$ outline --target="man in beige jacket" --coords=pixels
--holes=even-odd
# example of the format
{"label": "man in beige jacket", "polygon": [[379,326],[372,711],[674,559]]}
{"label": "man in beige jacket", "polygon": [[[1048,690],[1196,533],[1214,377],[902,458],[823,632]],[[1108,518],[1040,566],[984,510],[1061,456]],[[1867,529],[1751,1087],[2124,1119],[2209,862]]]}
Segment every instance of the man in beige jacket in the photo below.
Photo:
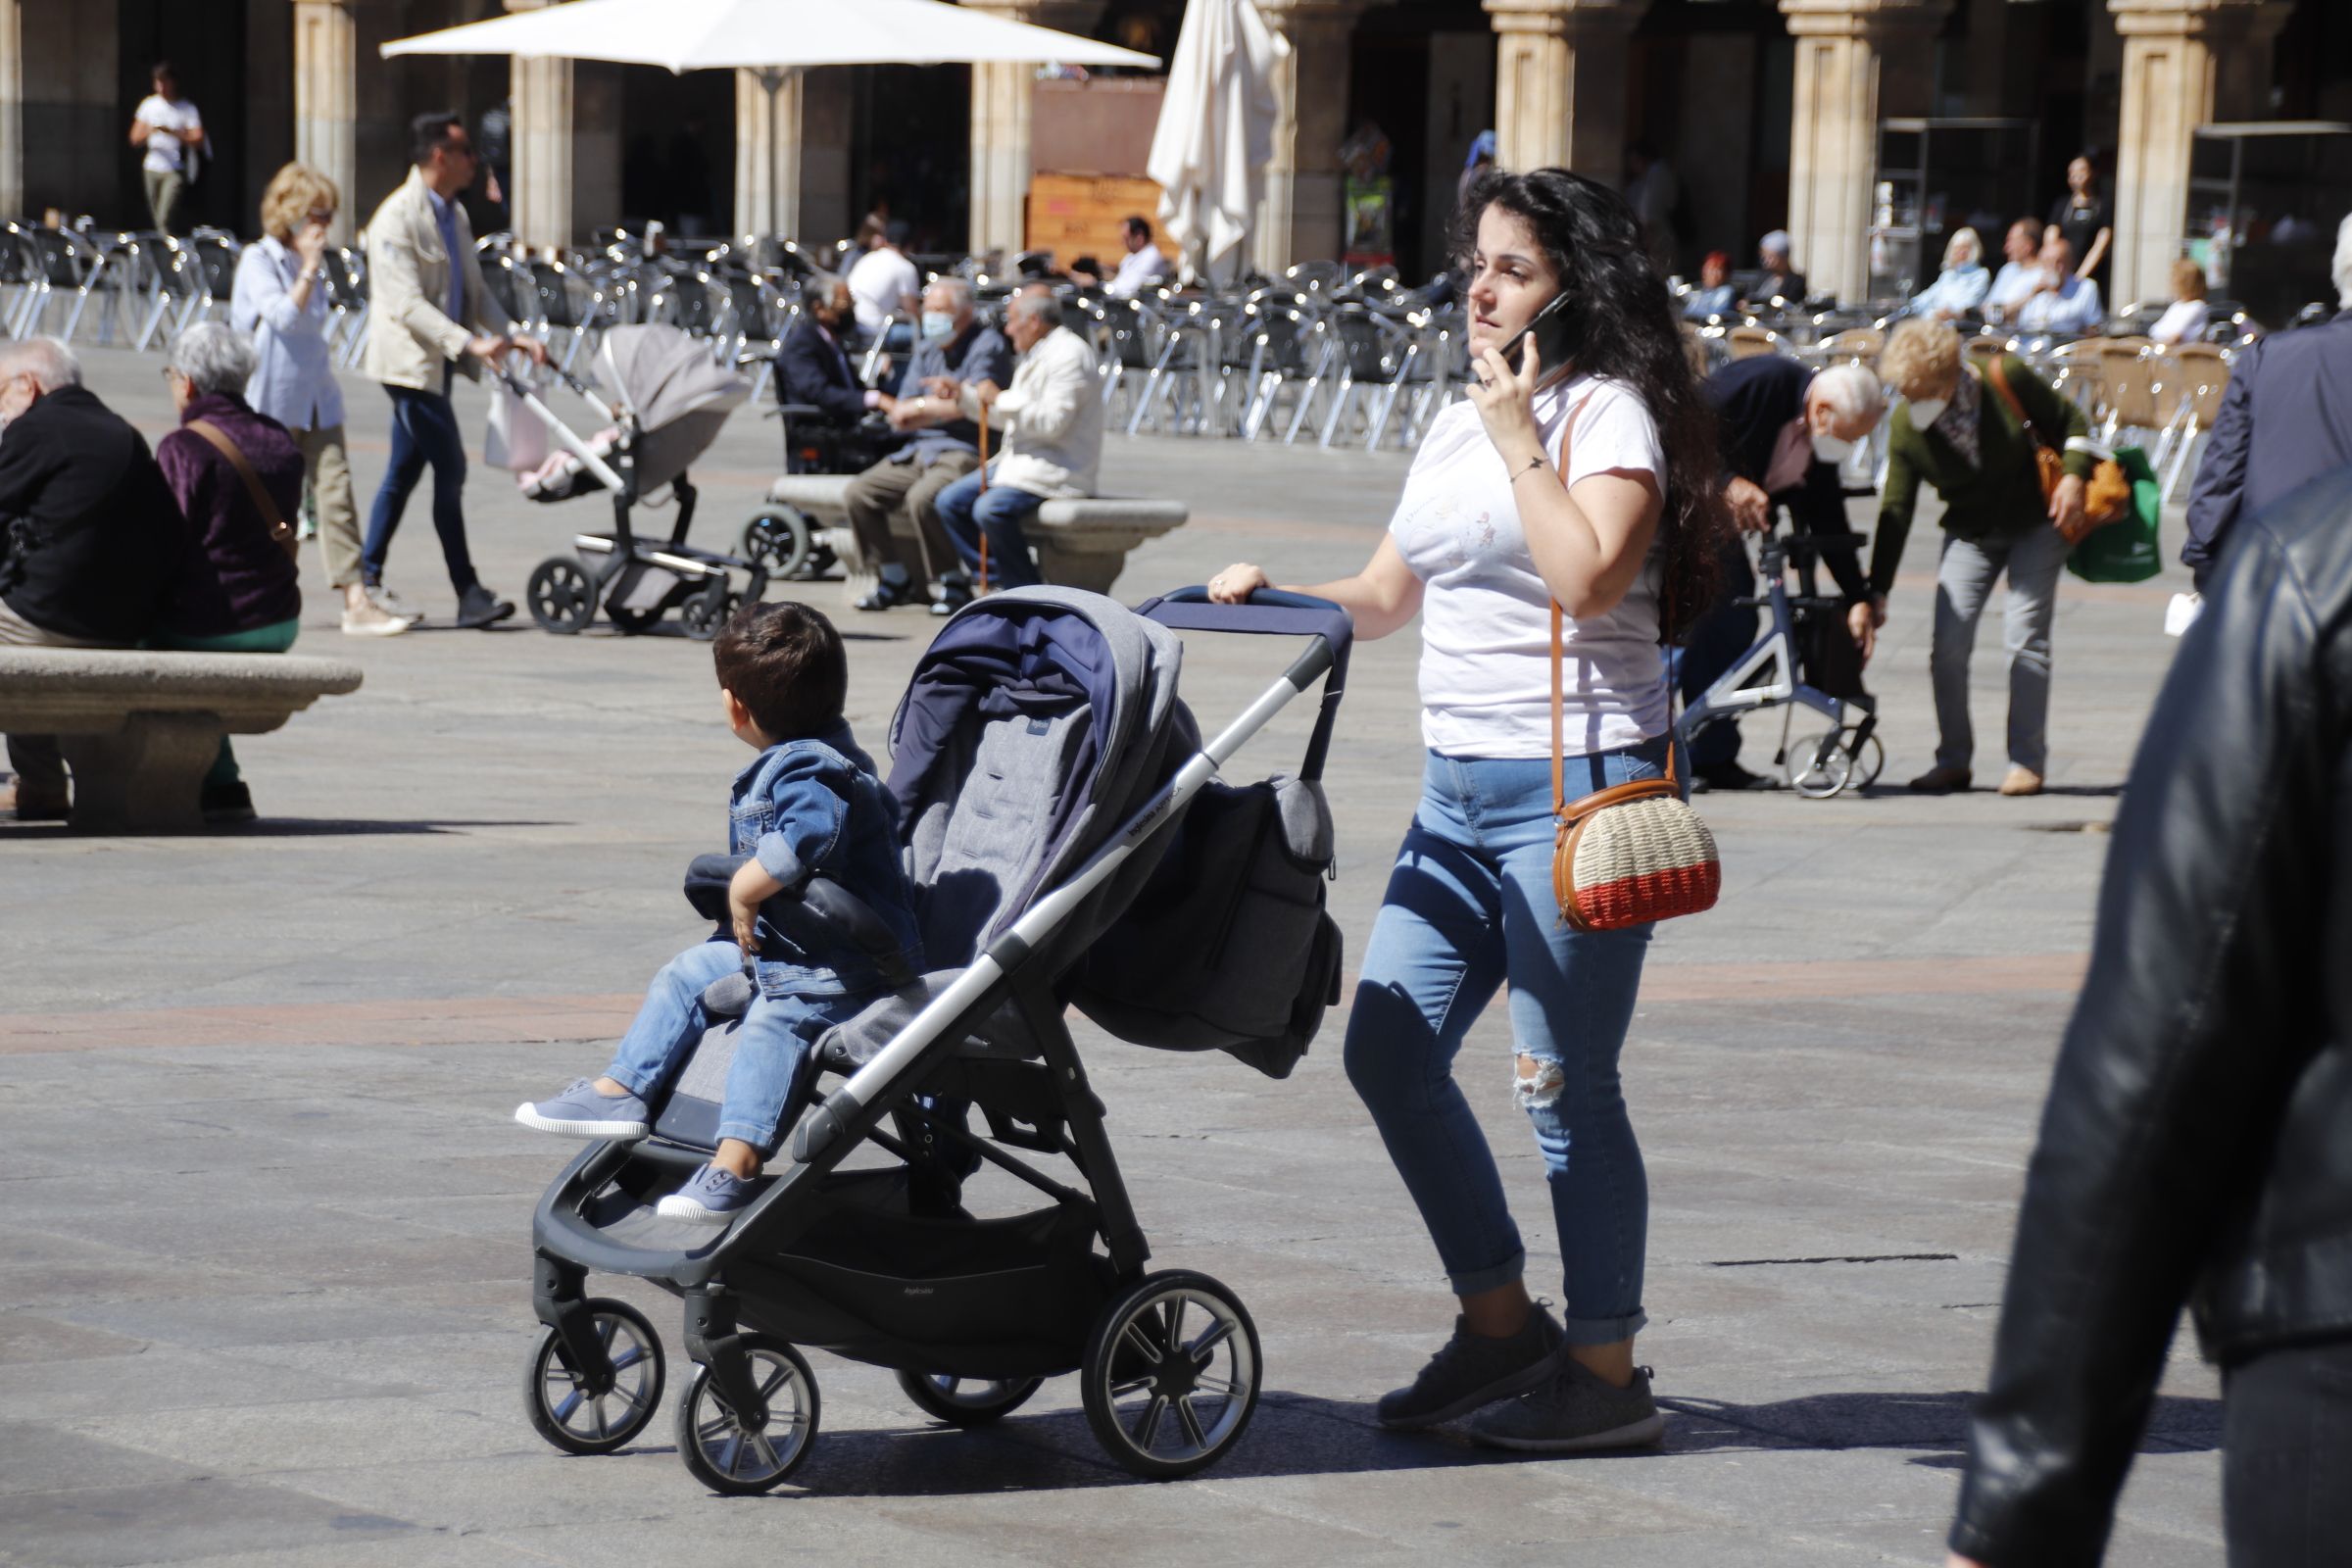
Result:
{"label": "man in beige jacket", "polygon": [[451,113],[419,116],[412,124],[413,169],[407,180],[379,206],[366,228],[371,303],[364,368],[392,398],[394,421],[389,464],[374,501],[361,566],[368,595],[389,613],[415,613],[381,584],[388,548],[408,500],[428,465],[434,475],[432,516],[458,601],[457,624],[481,628],[514,615],[515,607],[481,585],[470,559],[464,516],[465,444],[449,395],[454,370],[478,379],[482,368],[512,349],[545,364],[546,347],[535,339],[510,336],[493,326],[470,228],[458,197],[476,177],[477,159],[462,121]]}

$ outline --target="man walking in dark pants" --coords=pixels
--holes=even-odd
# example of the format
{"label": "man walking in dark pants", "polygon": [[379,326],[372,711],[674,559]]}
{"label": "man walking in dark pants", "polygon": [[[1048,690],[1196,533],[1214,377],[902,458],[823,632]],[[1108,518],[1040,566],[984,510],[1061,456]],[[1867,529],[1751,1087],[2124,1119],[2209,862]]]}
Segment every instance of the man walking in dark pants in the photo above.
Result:
{"label": "man walking in dark pants", "polygon": [[372,599],[390,614],[414,614],[381,584],[389,545],[410,496],[428,466],[434,473],[432,514],[458,603],[457,624],[481,628],[514,615],[514,606],[482,586],[470,561],[463,509],[466,452],[449,394],[455,369],[478,379],[483,366],[515,349],[544,365],[546,348],[534,338],[509,337],[492,325],[469,224],[457,197],[474,180],[478,163],[462,122],[454,113],[420,115],[412,125],[413,170],[404,184],[385,200],[368,223],[368,258],[372,299],[364,372],[383,384],[392,401],[394,420],[389,464],[373,504],[362,564],[363,579]]}

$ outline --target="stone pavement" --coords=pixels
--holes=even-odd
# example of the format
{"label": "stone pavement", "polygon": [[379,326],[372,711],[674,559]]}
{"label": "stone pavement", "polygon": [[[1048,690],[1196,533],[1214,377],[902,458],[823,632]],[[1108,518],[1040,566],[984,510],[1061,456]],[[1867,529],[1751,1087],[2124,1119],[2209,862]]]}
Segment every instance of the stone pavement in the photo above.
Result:
{"label": "stone pavement", "polygon": [[[842,1561],[1568,1561],[1595,1566],[1939,1563],[1967,1394],[1982,1379],[2021,1176],[2054,1044],[2079,982],[2115,790],[2171,646],[2158,632],[2171,578],[2134,589],[2066,587],[2057,635],[2054,791],[2040,800],[1712,798],[1728,876],[1720,909],[1659,933],[1625,1068],[1653,1191],[1644,1360],[1675,1414],[1663,1454],[1544,1462],[1374,1430],[1369,1401],[1410,1373],[1446,1329],[1449,1306],[1428,1241],[1338,1067],[1339,1015],[1295,1077],[1278,1085],[1235,1066],[1081,1038],[1158,1265],[1202,1268],[1236,1288],[1262,1331],[1269,1392],[1244,1444],[1202,1479],[1152,1487],[1112,1467],[1093,1443],[1066,1378],[991,1433],[942,1431],[909,1409],[887,1374],[816,1355],[825,1429],[792,1488],[753,1502],[711,1498],[682,1471],[663,1417],[624,1455],[563,1458],[524,1424],[529,1208],[564,1152],[505,1120],[514,1102],[597,1067],[646,975],[697,932],[675,890],[684,859],[710,845],[740,747],[717,725],[707,649],[676,636],[550,638],[528,626],[361,643],[339,637],[314,554],[303,650],[358,660],[368,684],[238,748],[267,821],[206,838],[84,840],[42,826],[0,830],[0,1563],[648,1563],[753,1552]],[[1378,542],[1403,458],[1114,440],[1105,487],[1187,499],[1197,520],[1132,558],[1127,598],[1255,558],[1292,581],[1351,569]],[[1330,780],[1343,850],[1333,907],[1358,953],[1418,777],[1410,633],[1359,650]],[[2156,1568],[2220,1562],[2216,1379],[2181,1348],[2128,1494],[2114,1561]],[[1926,621],[1936,530],[1923,518],[1878,665],[1891,782],[1927,762]],[[1556,1256],[1539,1159],[1508,1096],[1508,1035],[1497,1008],[1471,1035],[1463,1077],[1502,1159],[1541,1289]],[[534,508],[482,472],[469,485],[475,548],[491,583],[517,595],[532,563],[604,515],[594,501]],[[850,614],[826,585],[807,590],[853,637],[852,719],[874,750],[930,621]],[[724,541],[775,466],[774,427],[744,413],[703,466],[702,543]],[[1250,640],[1192,638],[1184,690],[1204,720],[1239,710],[1287,657]],[[92,384],[154,433],[169,419],[154,361],[92,351]],[[393,584],[436,612],[452,607],[420,494],[393,553]],[[383,463],[382,394],[350,384],[363,507]],[[1250,775],[1295,762],[1303,711],[1242,757]],[[1980,731],[1999,735],[1998,627],[1977,670]],[[669,1343],[673,1390],[686,1367],[669,1299],[621,1281]],[[1779,726],[1752,720],[1749,761],[1770,758]]]}

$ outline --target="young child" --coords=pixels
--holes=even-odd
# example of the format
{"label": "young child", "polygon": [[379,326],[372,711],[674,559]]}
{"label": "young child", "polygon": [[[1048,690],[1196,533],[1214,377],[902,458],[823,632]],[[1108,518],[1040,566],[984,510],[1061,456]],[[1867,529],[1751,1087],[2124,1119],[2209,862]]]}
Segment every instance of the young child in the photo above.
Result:
{"label": "young child", "polygon": [[714,980],[743,971],[745,953],[757,953],[757,993],[745,1016],[727,1080],[716,1153],[679,1192],[659,1201],[662,1216],[724,1225],[747,1203],[765,1152],[776,1146],[785,1110],[813,1041],[828,1027],[860,1011],[884,986],[876,964],[845,937],[830,943],[806,935],[813,926],[761,919],[761,906],[820,873],[862,899],[900,940],[913,967],[921,968],[912,895],[900,858],[897,806],[842,717],[847,676],[843,640],[824,615],[801,604],[748,606],[722,630],[713,647],[722,709],[732,733],[760,752],[733,782],[728,852],[751,856],[729,884],[732,942],[716,936],[681,954],[662,969],[603,1078],[576,1081],[554,1099],[517,1107],[515,1120],[538,1130],[595,1139],[640,1139],[650,1134],[649,1106],[709,1024],[702,994]]}

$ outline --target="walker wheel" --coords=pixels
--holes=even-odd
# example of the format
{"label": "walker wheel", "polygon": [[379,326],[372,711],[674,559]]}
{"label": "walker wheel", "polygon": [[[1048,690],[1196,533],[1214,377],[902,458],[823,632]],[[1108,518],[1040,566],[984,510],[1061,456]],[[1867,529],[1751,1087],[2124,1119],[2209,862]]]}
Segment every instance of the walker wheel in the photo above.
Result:
{"label": "walker wheel", "polygon": [[739,555],[746,561],[763,568],[771,579],[795,579],[814,576],[815,531],[808,517],[795,509],[772,503],[754,515],[744,527]]}
{"label": "walker wheel", "polygon": [[634,1440],[656,1415],[664,1387],[664,1359],[661,1344],[648,1320],[629,1304],[613,1298],[593,1298],[584,1303],[613,1368],[613,1381],[602,1392],[592,1392],[586,1378],[572,1367],[556,1329],[546,1328],[530,1360],[524,1393],[526,1413],[534,1429],[554,1446],[574,1454],[604,1454],[615,1451]]}
{"label": "walker wheel", "polygon": [[961,1379],[949,1375],[901,1370],[897,1375],[900,1387],[918,1407],[934,1418],[956,1427],[970,1429],[993,1423],[1022,1405],[1043,1384],[1040,1378],[1008,1380]]}
{"label": "walker wheel", "polygon": [[1848,789],[1868,788],[1878,780],[1885,766],[1885,749],[1876,734],[1869,736],[1858,749],[1852,745],[1852,729],[1821,732],[1790,743],[1786,763],[1789,788],[1809,799],[1829,799]]}
{"label": "walker wheel", "polygon": [[741,604],[741,596],[729,592],[725,580],[715,578],[710,586],[688,597],[680,610],[681,624],[689,637],[698,641],[712,642]]}
{"label": "walker wheel", "polygon": [[594,588],[587,572],[574,558],[560,556],[543,561],[532,572],[526,585],[526,602],[535,622],[547,633],[573,635],[586,628],[595,614]]}
{"label": "walker wheel", "polygon": [[676,1441],[681,1459],[692,1476],[721,1494],[749,1495],[766,1492],[786,1479],[806,1457],[818,1429],[819,1397],[811,1370],[799,1350],[783,1341],[748,1332],[740,1337],[753,1381],[769,1409],[765,1423],[756,1432],[741,1422],[712,1387],[709,1367],[697,1362],[676,1410]]}
{"label": "walker wheel", "polygon": [[1148,1275],[1111,1301],[1093,1330],[1082,1366],[1082,1394],[1089,1424],[1103,1446],[1120,1465],[1149,1480],[1187,1477],[1217,1461],[1241,1438],[1257,1401],[1261,1373],[1258,1338],[1248,1312],[1227,1288],[1207,1276],[1186,1270]]}

